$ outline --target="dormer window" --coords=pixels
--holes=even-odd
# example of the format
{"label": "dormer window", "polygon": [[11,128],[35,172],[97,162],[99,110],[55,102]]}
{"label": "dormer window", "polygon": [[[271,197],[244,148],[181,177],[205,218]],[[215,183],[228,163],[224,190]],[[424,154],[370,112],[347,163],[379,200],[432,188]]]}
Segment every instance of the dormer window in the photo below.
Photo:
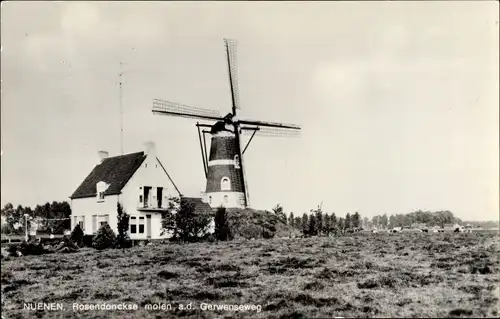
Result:
{"label": "dormer window", "polygon": [[97,197],[97,201],[100,202],[104,202],[105,200],[105,192],[109,186],[110,185],[102,181],[101,181],[96,184]]}
{"label": "dormer window", "polygon": [[223,177],[221,180],[221,190],[227,190],[227,191],[231,190],[230,181],[231,180],[227,177]]}
{"label": "dormer window", "polygon": [[240,156],[236,155],[234,157],[234,165],[236,169],[239,169],[240,167],[240,162],[239,157]]}

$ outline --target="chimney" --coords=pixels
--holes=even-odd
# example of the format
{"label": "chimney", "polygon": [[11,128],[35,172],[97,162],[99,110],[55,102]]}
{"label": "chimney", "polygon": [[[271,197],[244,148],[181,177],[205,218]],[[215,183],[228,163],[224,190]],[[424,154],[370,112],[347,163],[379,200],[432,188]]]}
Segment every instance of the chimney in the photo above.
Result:
{"label": "chimney", "polygon": [[105,160],[105,159],[109,157],[109,153],[106,151],[101,151],[103,150],[99,151],[98,150],[98,154],[100,162],[98,163],[100,163]]}
{"label": "chimney", "polygon": [[144,151],[145,155],[150,155],[154,157],[156,157],[156,152],[155,143],[150,141],[144,143]]}

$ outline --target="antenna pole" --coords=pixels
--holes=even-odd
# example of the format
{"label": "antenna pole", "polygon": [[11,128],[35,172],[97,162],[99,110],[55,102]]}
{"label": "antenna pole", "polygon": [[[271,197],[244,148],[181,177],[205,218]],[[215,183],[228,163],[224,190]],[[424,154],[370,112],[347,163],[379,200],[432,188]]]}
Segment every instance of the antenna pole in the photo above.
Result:
{"label": "antenna pole", "polygon": [[121,61],[120,64],[119,83],[120,107],[120,139],[121,151],[121,155],[125,154],[124,153],[123,148],[123,106],[122,89],[123,85],[122,78],[123,73],[122,68],[123,63]]}

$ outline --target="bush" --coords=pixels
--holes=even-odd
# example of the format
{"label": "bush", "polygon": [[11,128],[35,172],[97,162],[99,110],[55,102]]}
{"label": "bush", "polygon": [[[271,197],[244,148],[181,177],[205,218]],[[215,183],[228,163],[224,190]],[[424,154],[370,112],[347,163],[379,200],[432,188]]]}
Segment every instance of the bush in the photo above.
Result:
{"label": "bush", "polygon": [[88,247],[93,247],[93,241],[94,235],[84,235],[83,238],[83,246]]}
{"label": "bush", "polygon": [[39,242],[27,241],[29,242],[23,241],[18,248],[18,249],[22,254],[23,255],[41,255],[47,252],[44,250],[43,245]]}
{"label": "bush", "polygon": [[10,244],[7,250],[9,254],[9,256],[17,256],[17,253],[19,245],[15,244],[11,244],[11,246]]}
{"label": "bush", "polygon": [[226,211],[226,216],[231,233],[231,237],[237,238],[240,237],[247,239],[256,238],[268,238],[279,237],[298,236],[299,231],[284,223],[274,214],[262,211],[251,209],[236,209],[228,208]]}
{"label": "bush", "polygon": [[71,241],[72,241],[76,244],[81,247],[83,244],[84,233],[79,224],[77,224],[73,230],[70,237]]}
{"label": "bush", "polygon": [[110,224],[104,224],[97,232],[94,238],[93,237],[92,246],[97,249],[101,250],[114,247],[114,246],[116,242],[116,236],[114,232],[109,225]]}
{"label": "bush", "polygon": [[231,232],[228,223],[226,213],[226,209],[223,207],[221,207],[217,209],[215,216],[215,236],[218,240],[225,241],[231,238]]}
{"label": "bush", "polygon": [[128,239],[125,240],[121,242],[118,240],[117,239],[116,247],[119,248],[130,248],[134,245],[132,245],[132,240]]}
{"label": "bush", "polygon": [[194,242],[202,240],[209,230],[209,229],[213,215],[195,212],[195,205],[186,201],[181,201],[179,210],[175,213],[170,212],[165,214],[165,218],[164,225],[166,229],[173,232],[172,240],[178,240],[186,242]]}

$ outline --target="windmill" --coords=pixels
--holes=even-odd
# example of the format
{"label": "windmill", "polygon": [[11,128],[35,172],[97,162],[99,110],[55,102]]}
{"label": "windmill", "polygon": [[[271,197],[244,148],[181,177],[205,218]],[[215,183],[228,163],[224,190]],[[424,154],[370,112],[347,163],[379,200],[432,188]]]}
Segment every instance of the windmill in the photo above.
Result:
{"label": "windmill", "polygon": [[[153,99],[153,114],[183,117],[202,120],[211,124],[196,122],[206,181],[206,188],[203,198],[213,208],[222,206],[229,208],[244,208],[249,206],[249,197],[244,166],[243,155],[255,135],[268,136],[288,137],[297,136],[300,132],[300,126],[289,124],[239,119],[236,111],[241,109],[239,101],[238,86],[236,67],[236,44],[234,40],[224,39],[232,101],[232,112],[222,117],[218,111],[190,106],[158,99]],[[206,135],[211,135],[210,154],[207,154]],[[242,151],[242,135],[251,135]]]}

